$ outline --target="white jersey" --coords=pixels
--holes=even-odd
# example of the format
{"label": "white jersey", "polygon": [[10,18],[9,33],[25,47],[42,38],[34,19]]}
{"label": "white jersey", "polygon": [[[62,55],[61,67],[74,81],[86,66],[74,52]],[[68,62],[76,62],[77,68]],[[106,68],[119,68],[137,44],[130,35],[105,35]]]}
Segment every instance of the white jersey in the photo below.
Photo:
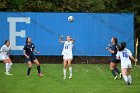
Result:
{"label": "white jersey", "polygon": [[132,56],[132,54],[130,50],[126,48],[122,51],[118,51],[116,56],[120,58],[121,60],[121,66],[128,64],[132,65],[131,64],[131,61],[129,57],[130,56]]}
{"label": "white jersey", "polygon": [[8,57],[11,49],[11,46],[8,46],[8,47],[5,45],[3,45],[0,50],[0,56],[4,56]]}
{"label": "white jersey", "polygon": [[69,41],[65,41],[64,43],[63,52],[62,50],[62,55],[66,55],[67,54],[72,55],[73,42],[74,41],[67,42]]}

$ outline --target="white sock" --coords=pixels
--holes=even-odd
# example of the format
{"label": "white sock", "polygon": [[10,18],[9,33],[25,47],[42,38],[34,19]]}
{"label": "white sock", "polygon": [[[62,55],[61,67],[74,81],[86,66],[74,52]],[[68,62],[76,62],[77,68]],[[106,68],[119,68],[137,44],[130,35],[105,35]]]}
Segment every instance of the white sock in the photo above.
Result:
{"label": "white sock", "polygon": [[66,76],[66,69],[64,67],[63,72],[65,78]]}
{"label": "white sock", "polygon": [[128,82],[128,77],[125,75],[123,75],[124,81],[127,82]]}
{"label": "white sock", "polygon": [[72,77],[72,67],[69,67],[70,77]]}
{"label": "white sock", "polygon": [[132,80],[131,75],[128,75],[128,80],[131,84],[132,82]]}
{"label": "white sock", "polygon": [[5,66],[6,70],[6,73],[9,74],[9,63],[7,63],[5,64],[6,68]]}
{"label": "white sock", "polygon": [[8,73],[10,71],[12,64],[13,63],[9,63],[8,66]]}

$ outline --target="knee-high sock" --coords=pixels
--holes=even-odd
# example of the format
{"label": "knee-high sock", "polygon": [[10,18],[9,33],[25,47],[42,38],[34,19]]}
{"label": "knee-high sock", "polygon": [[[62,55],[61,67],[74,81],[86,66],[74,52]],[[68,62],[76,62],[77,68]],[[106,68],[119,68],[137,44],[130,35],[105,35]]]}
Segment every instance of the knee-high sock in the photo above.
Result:
{"label": "knee-high sock", "polygon": [[30,74],[31,68],[29,67],[27,71],[27,75],[29,76]]}
{"label": "knee-high sock", "polygon": [[120,72],[117,67],[114,69],[119,75],[120,73]]}
{"label": "knee-high sock", "polygon": [[12,64],[13,63],[9,63],[8,66],[8,73],[10,71]]}
{"label": "knee-high sock", "polygon": [[127,82],[128,82],[128,77],[125,75],[123,75],[124,81]]}
{"label": "knee-high sock", "polygon": [[7,63],[5,64],[6,72],[8,75],[9,73],[9,63]]}
{"label": "knee-high sock", "polygon": [[72,67],[69,67],[70,77],[72,77]]}
{"label": "knee-high sock", "polygon": [[114,77],[116,76],[116,74],[113,68],[111,71]]}
{"label": "knee-high sock", "polygon": [[37,66],[38,74],[41,72],[40,66],[41,65]]}
{"label": "knee-high sock", "polygon": [[128,75],[128,80],[131,84],[132,82],[132,80],[131,75]]}
{"label": "knee-high sock", "polygon": [[66,77],[66,67],[65,69],[64,67],[63,72],[64,77]]}

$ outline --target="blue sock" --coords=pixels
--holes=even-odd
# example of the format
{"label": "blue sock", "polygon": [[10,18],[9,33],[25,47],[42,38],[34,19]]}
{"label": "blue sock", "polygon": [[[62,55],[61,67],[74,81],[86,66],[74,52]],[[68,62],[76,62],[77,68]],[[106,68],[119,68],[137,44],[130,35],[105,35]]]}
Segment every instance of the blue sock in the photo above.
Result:
{"label": "blue sock", "polygon": [[120,72],[117,67],[114,69],[119,75],[120,73]]}
{"label": "blue sock", "polygon": [[29,76],[31,68],[28,68],[27,73],[28,77]]}
{"label": "blue sock", "polygon": [[41,66],[37,66],[38,74],[41,72],[40,67]]}
{"label": "blue sock", "polygon": [[111,70],[112,73],[115,78],[116,74],[114,70],[115,69]]}

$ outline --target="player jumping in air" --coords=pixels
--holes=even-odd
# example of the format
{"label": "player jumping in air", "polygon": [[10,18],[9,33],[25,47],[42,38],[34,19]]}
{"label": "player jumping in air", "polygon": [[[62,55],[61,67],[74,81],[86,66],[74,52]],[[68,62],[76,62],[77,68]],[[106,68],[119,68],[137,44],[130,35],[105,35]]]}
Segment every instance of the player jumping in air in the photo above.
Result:
{"label": "player jumping in air", "polygon": [[27,75],[28,77],[30,75],[30,71],[32,67],[32,62],[33,62],[37,65],[38,75],[39,76],[41,76],[42,78],[43,74],[41,73],[40,64],[39,62],[34,55],[33,51],[34,53],[35,51],[38,55],[40,53],[35,50],[35,46],[34,43],[31,42],[31,38],[29,37],[27,37],[25,46],[24,47],[24,55],[25,55],[28,66]]}
{"label": "player jumping in air", "polygon": [[61,36],[59,40],[60,43],[64,43],[63,51],[62,52],[63,58],[63,62],[64,66],[63,71],[64,76],[63,79],[66,79],[66,71],[67,65],[68,63],[70,73],[69,78],[70,79],[72,79],[72,65],[71,64],[73,57],[72,51],[73,45],[75,41],[74,39],[69,36],[67,36],[66,41],[62,41],[62,37],[64,36]]}
{"label": "player jumping in air", "polygon": [[120,76],[120,80],[122,77],[122,73],[120,73],[119,69],[118,71],[117,65],[119,61],[119,60],[116,59],[117,49],[118,43],[117,38],[113,37],[112,37],[111,41],[113,45],[112,45],[111,49],[107,47],[106,49],[111,53],[110,67],[112,73],[114,77],[114,80],[118,79],[117,78],[117,76],[115,72],[117,72]]}
{"label": "player jumping in air", "polygon": [[137,59],[134,59],[134,56],[133,58],[132,54],[130,50],[126,48],[126,42],[122,42],[120,48],[119,46],[119,51],[118,51],[116,56],[118,60],[119,58],[121,61],[121,65],[122,73],[124,80],[125,81],[127,85],[131,85],[132,83],[131,73],[131,69],[132,67],[130,58],[136,62],[137,62]]}
{"label": "player jumping in air", "polygon": [[1,47],[0,52],[0,60],[2,60],[6,65],[6,70],[5,74],[8,75],[13,75],[8,72],[10,71],[12,64],[12,62],[9,56],[11,48],[10,43],[10,41],[8,40],[6,40],[4,45]]}

